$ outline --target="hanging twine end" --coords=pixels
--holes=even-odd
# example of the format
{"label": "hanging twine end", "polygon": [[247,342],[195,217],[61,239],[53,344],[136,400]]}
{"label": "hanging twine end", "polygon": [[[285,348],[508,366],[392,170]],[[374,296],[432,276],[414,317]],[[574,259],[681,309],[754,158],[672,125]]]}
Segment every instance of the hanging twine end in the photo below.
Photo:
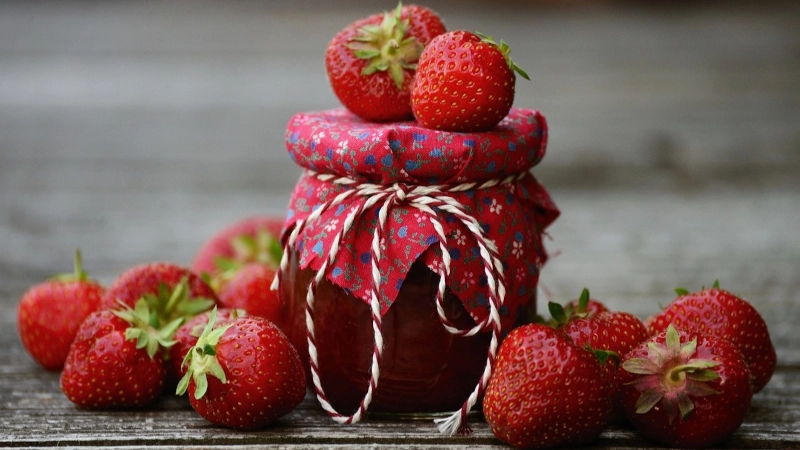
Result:
{"label": "hanging twine end", "polygon": [[466,411],[460,410],[446,418],[436,419],[433,421],[437,424],[439,432],[444,435],[452,436],[457,434],[460,435],[469,435],[473,431],[467,421],[467,415]]}

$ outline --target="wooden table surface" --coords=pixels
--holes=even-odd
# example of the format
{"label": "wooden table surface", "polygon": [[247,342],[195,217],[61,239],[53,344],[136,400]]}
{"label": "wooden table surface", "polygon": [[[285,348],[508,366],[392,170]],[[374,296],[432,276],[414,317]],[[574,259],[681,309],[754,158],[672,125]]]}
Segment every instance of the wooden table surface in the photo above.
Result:
{"label": "wooden table surface", "polygon": [[[210,425],[191,410],[186,399],[168,396],[142,411],[90,412],[74,408],[58,389],[58,374],[41,371],[24,352],[16,333],[16,305],[25,289],[53,274],[70,270],[74,248],[82,248],[86,270],[106,284],[133,264],[159,260],[188,264],[201,242],[227,223],[255,213],[282,214],[298,172],[283,149],[283,129],[292,113],[338,106],[325,81],[322,57],[327,40],[350,20],[394,5],[354,1],[336,3],[167,1],[163,2],[0,2],[0,328],[0,349],[0,446],[209,448],[215,446],[298,448],[503,448],[479,416],[472,436],[446,438],[438,435],[432,423],[374,419],[349,427],[335,425],[310,399],[274,426],[259,432],[237,432]],[[506,39],[534,81],[518,83],[517,105],[541,109],[552,127],[549,154],[535,171],[563,212],[549,232],[548,249],[554,255],[542,273],[540,298],[562,301],[575,297],[584,286],[610,306],[647,317],[673,298],[673,287],[700,288],[716,281],[750,300],[766,319],[779,355],[778,369],[770,384],[756,396],[744,426],[720,448],[800,448],[800,201],[800,6],[791,2],[717,2],[649,8],[634,3],[574,2],[557,7],[551,2],[464,2],[460,6],[442,1],[426,2],[444,16],[449,28],[475,29]],[[644,448],[651,445],[627,427],[610,427],[591,448]]]}

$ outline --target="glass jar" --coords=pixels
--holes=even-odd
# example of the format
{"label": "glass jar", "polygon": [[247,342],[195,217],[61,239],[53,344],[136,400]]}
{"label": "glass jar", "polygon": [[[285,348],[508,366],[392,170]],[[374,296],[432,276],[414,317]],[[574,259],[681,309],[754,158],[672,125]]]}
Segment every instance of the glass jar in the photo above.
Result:
{"label": "glass jar", "polygon": [[[324,409],[342,423],[356,422],[366,411],[416,417],[461,410],[462,419],[482,394],[499,340],[518,323],[531,318],[540,268],[547,259],[541,237],[560,212],[529,170],[543,158],[547,137],[546,121],[536,110],[513,109],[495,129],[481,133],[451,133],[425,129],[413,122],[376,124],[365,122],[342,109],[295,115],[288,124],[286,144],[293,161],[307,170],[300,177],[291,198],[283,233],[284,257],[277,278],[283,300],[288,306],[286,332],[313,374],[309,379]],[[307,337],[314,337],[310,353]]]}

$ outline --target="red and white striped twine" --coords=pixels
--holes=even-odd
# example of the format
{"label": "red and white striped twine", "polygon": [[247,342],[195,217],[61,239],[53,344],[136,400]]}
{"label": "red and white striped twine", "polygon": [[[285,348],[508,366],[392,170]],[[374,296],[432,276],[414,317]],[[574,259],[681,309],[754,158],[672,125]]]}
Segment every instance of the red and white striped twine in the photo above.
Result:
{"label": "red and white striped twine", "polygon": [[[309,284],[306,297],[306,323],[311,374],[317,397],[321,405],[336,422],[343,424],[355,423],[361,420],[368,409],[379,383],[383,343],[379,296],[381,276],[378,265],[381,258],[381,242],[384,236],[388,213],[394,205],[401,204],[415,208],[428,216],[438,237],[442,260],[438,270],[439,279],[436,300],[438,316],[444,327],[453,335],[470,336],[490,329],[492,334],[484,370],[477,385],[460,409],[448,417],[436,420],[440,432],[449,435],[471,432],[467,422],[467,415],[486,388],[492,372],[501,330],[499,310],[504,301],[506,290],[502,264],[495,243],[486,237],[478,221],[466,211],[464,206],[448,194],[473,190],[479,190],[515,182],[529,175],[525,172],[500,179],[451,185],[424,186],[399,184],[386,185],[363,183],[349,178],[307,171],[307,175],[322,181],[351,187],[331,200],[320,205],[305,219],[298,220],[286,241],[282,258],[271,289],[278,289],[289,264],[290,251],[295,248],[297,238],[307,224],[317,221],[324,212],[354,196],[367,199],[349,212],[339,232],[335,235],[324,261]],[[313,313],[317,289],[329,268],[336,260],[341,241],[358,217],[379,202],[378,221],[371,244],[371,268],[370,305],[374,338],[370,377],[368,388],[356,412],[348,416],[340,413],[328,402],[320,380]],[[443,305],[451,261],[447,246],[447,238],[435,208],[450,214],[464,224],[477,243],[484,267],[489,293],[489,314],[485,319],[470,329],[456,328],[446,316]]]}

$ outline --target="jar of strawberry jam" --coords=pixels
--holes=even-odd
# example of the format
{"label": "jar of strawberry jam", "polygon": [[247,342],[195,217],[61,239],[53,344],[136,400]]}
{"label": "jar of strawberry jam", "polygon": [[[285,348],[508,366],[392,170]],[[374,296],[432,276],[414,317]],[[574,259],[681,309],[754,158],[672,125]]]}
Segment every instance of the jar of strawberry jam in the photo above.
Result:
{"label": "jar of strawberry jam", "polygon": [[282,238],[286,250],[275,281],[288,308],[287,334],[306,362],[310,383],[324,409],[340,423],[357,422],[368,412],[415,416],[422,415],[452,414],[451,425],[460,423],[485,389],[500,338],[533,311],[539,272],[546,259],[541,235],[560,213],[530,171],[544,156],[548,130],[543,116],[534,110],[514,109],[491,132],[455,133],[426,129],[413,122],[369,123],[341,109],[295,115],[288,124],[286,146],[294,161],[305,169],[292,194]]}

